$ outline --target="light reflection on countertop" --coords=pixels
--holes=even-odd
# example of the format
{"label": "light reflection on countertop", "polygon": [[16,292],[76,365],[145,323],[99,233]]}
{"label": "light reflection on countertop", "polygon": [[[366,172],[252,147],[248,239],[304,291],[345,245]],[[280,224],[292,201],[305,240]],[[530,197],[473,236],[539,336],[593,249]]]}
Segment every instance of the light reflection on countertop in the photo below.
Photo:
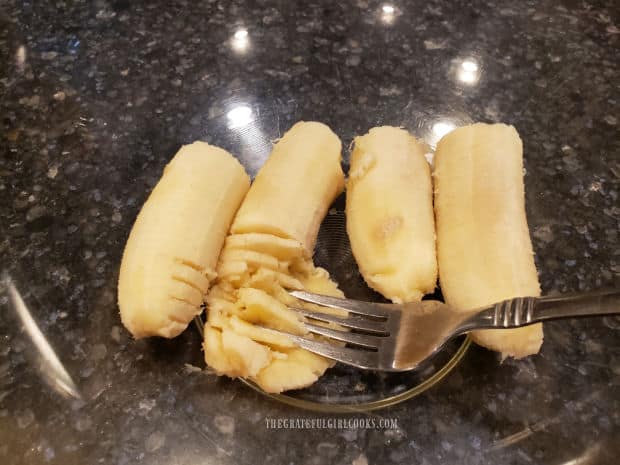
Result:
{"label": "light reflection on countertop", "polygon": [[478,81],[480,77],[480,68],[479,64],[475,59],[471,58],[467,58],[462,60],[458,66],[457,75],[457,79],[461,82],[468,85],[475,85]]}
{"label": "light reflection on countertop", "polygon": [[241,54],[246,53],[250,45],[249,32],[244,28],[240,28],[235,31],[231,40],[231,44],[234,51]]}
{"label": "light reflection on countertop", "polygon": [[389,25],[393,23],[395,18],[396,13],[396,9],[393,5],[389,4],[384,4],[381,8],[381,18],[382,22]]}

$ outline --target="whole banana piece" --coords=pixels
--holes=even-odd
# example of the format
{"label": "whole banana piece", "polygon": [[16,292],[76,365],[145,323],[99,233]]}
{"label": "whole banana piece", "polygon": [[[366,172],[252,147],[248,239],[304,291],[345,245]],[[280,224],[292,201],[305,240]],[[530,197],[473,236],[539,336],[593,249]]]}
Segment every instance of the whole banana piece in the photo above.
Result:
{"label": "whole banana piece", "polygon": [[182,147],[166,167],[163,174],[139,213],[126,243],[121,265],[118,286],[118,303],[123,324],[137,338],[152,336],[175,337],[183,331],[194,316],[200,313],[200,306],[211,282],[216,276],[215,267],[230,224],[249,187],[249,178],[241,164],[228,152],[203,142],[195,142]]}
{"label": "whole banana piece", "polygon": [[[501,124],[475,124],[456,129],[442,138],[438,144],[434,160],[435,208],[437,231],[437,248],[441,289],[447,303],[459,309],[472,309],[515,297],[541,295],[525,211],[522,152],[522,143],[514,127]],[[472,338],[479,344],[508,356],[519,358],[538,352],[543,340],[542,324],[516,329],[475,331]]]}
{"label": "whole banana piece", "polygon": [[425,146],[405,130],[394,127],[385,126],[371,129],[366,135],[355,138],[355,146],[351,156],[346,203],[347,228],[352,250],[362,274],[368,285],[396,303],[421,300],[424,294],[433,292],[437,279],[437,268],[431,174],[429,165],[425,157]]}

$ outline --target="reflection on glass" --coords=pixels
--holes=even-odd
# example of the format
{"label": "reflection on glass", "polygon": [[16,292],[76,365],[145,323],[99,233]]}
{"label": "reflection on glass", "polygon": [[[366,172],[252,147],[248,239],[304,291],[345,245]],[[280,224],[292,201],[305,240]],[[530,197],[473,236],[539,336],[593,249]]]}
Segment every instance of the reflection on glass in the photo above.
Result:
{"label": "reflection on glass", "polygon": [[457,79],[461,82],[470,85],[472,85],[478,82],[480,76],[478,63],[473,59],[469,58],[462,61],[459,66],[457,72]]}
{"label": "reflection on glass", "polygon": [[272,144],[270,139],[261,126],[261,122],[264,121],[265,114],[257,110],[257,107],[249,103],[248,100],[236,101],[227,103],[229,110],[226,114],[227,126],[231,131],[230,136],[240,144],[239,153],[243,158],[245,167],[250,174],[255,174],[264,163],[270,153]]}
{"label": "reflection on glass", "polygon": [[24,45],[20,45],[17,49],[15,57],[17,70],[21,73],[24,71],[26,59],[27,57],[26,49]]}
{"label": "reflection on glass", "polygon": [[428,129],[426,135],[423,137],[429,146],[434,149],[439,141],[442,137],[450,132],[458,126],[452,121],[447,119],[443,120],[443,119],[437,121],[431,125],[427,126]]}
{"label": "reflection on glass", "polygon": [[227,114],[228,121],[228,125],[229,129],[236,129],[247,125],[252,122],[254,118],[252,109],[246,105],[238,105],[231,109]]}
{"label": "reflection on glass", "polygon": [[385,4],[382,6],[381,15],[381,20],[386,24],[390,24],[394,21],[396,10],[394,6],[389,4]]}
{"label": "reflection on glass", "polygon": [[449,121],[439,121],[433,125],[432,129],[433,133],[437,138],[437,140],[441,139],[445,135],[452,131],[452,130],[456,128],[455,124]]}
{"label": "reflection on glass", "polygon": [[233,36],[232,41],[232,48],[236,51],[241,53],[246,51],[249,45],[249,37],[247,29],[241,28],[236,31]]}
{"label": "reflection on glass", "polygon": [[585,451],[580,455],[563,463],[562,465],[593,465],[600,462],[601,457],[601,453],[603,449],[602,443],[599,441],[587,447]]}
{"label": "reflection on glass", "polygon": [[9,298],[9,306],[15,313],[23,329],[23,332],[30,338],[35,350],[33,353],[36,363],[36,367],[40,372],[44,380],[57,392],[66,397],[81,398],[79,393],[75,384],[37,324],[19,292],[10,277],[6,276],[2,280],[3,287],[6,287]]}

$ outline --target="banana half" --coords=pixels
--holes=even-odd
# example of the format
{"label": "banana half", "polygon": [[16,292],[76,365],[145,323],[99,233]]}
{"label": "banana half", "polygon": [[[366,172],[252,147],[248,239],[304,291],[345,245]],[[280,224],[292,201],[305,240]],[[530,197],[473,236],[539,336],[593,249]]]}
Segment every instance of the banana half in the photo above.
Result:
{"label": "banana half", "polygon": [[204,297],[216,275],[215,269],[220,251],[233,218],[249,187],[250,179],[241,165],[229,152],[202,142],[195,142],[182,147],[166,167],[162,176],[139,213],[131,231],[123,253],[118,284],[118,302],[123,325],[137,338],[151,336],[174,337],[182,332],[195,315],[199,314]]}
{"label": "banana half", "polygon": [[[518,296],[539,296],[540,289],[526,217],[524,196],[522,142],[514,127],[501,124],[475,124],[456,129],[442,138],[438,145],[434,159],[435,207],[440,284],[446,302],[458,309],[473,309]],[[543,341],[542,324],[537,324],[519,329],[475,331],[472,338],[479,344],[508,356],[518,358],[537,353]]]}
{"label": "banana half", "polygon": [[355,146],[351,156],[351,165],[347,187],[346,212],[348,233],[352,250],[365,281],[374,289],[393,301],[399,303],[421,300],[424,294],[434,292],[437,279],[437,264],[435,246],[435,231],[430,167],[425,157],[425,146],[403,129],[385,126],[371,129],[366,135],[355,138]]}
{"label": "banana half", "polygon": [[[343,189],[344,177],[341,167],[341,142],[326,125],[314,122],[301,122],[296,124],[277,142],[269,158],[259,172],[236,216],[224,246],[217,268],[218,278],[207,298],[207,322],[205,326],[204,350],[206,363],[218,374],[251,379],[267,392],[276,392],[305,387],[315,382],[333,362],[295,346],[286,336],[274,335],[261,327],[279,329],[298,334],[305,334],[305,329],[297,313],[287,308],[291,306],[308,306],[291,297],[285,290],[295,289],[337,296],[343,295],[325,270],[314,266],[311,257],[319,226],[333,200]],[[315,311],[338,312],[310,305]]]}

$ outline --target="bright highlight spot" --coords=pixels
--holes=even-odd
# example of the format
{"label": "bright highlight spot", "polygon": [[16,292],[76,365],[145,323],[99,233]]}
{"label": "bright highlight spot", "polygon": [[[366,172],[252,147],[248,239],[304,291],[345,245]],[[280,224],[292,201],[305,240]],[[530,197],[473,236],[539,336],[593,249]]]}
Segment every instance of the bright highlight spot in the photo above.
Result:
{"label": "bright highlight spot", "polygon": [[253,121],[253,113],[252,109],[248,106],[244,105],[240,105],[233,108],[227,113],[228,123],[228,128],[233,129],[238,128],[246,125]]}
{"label": "bright highlight spot", "polygon": [[[424,137],[425,142],[434,150],[441,138],[456,128],[458,125],[448,119],[443,120],[436,120],[434,124],[427,126],[427,131]],[[432,166],[432,157],[427,156],[427,159]]]}
{"label": "bright highlight spot", "polygon": [[462,70],[470,72],[474,72],[478,71],[478,67],[477,63],[471,60],[466,60],[461,64]]}
{"label": "bright highlight spot", "polygon": [[438,142],[442,137],[450,132],[456,128],[454,124],[448,121],[441,121],[434,124],[432,128],[433,134],[436,138]]}
{"label": "bright highlight spot", "polygon": [[382,6],[381,20],[386,24],[390,24],[394,21],[396,10],[394,6],[392,5],[386,4]]}
{"label": "bright highlight spot", "polygon": [[238,29],[234,34],[232,40],[232,47],[235,51],[240,52],[245,52],[249,45],[249,37],[247,29]]}
{"label": "bright highlight spot", "polygon": [[234,37],[235,39],[240,40],[247,38],[248,35],[248,31],[245,29],[241,29],[237,31],[236,31],[234,35]]}
{"label": "bright highlight spot", "polygon": [[460,82],[467,84],[472,85],[478,82],[480,76],[478,63],[472,59],[467,59],[462,61],[457,71],[457,77]]}

